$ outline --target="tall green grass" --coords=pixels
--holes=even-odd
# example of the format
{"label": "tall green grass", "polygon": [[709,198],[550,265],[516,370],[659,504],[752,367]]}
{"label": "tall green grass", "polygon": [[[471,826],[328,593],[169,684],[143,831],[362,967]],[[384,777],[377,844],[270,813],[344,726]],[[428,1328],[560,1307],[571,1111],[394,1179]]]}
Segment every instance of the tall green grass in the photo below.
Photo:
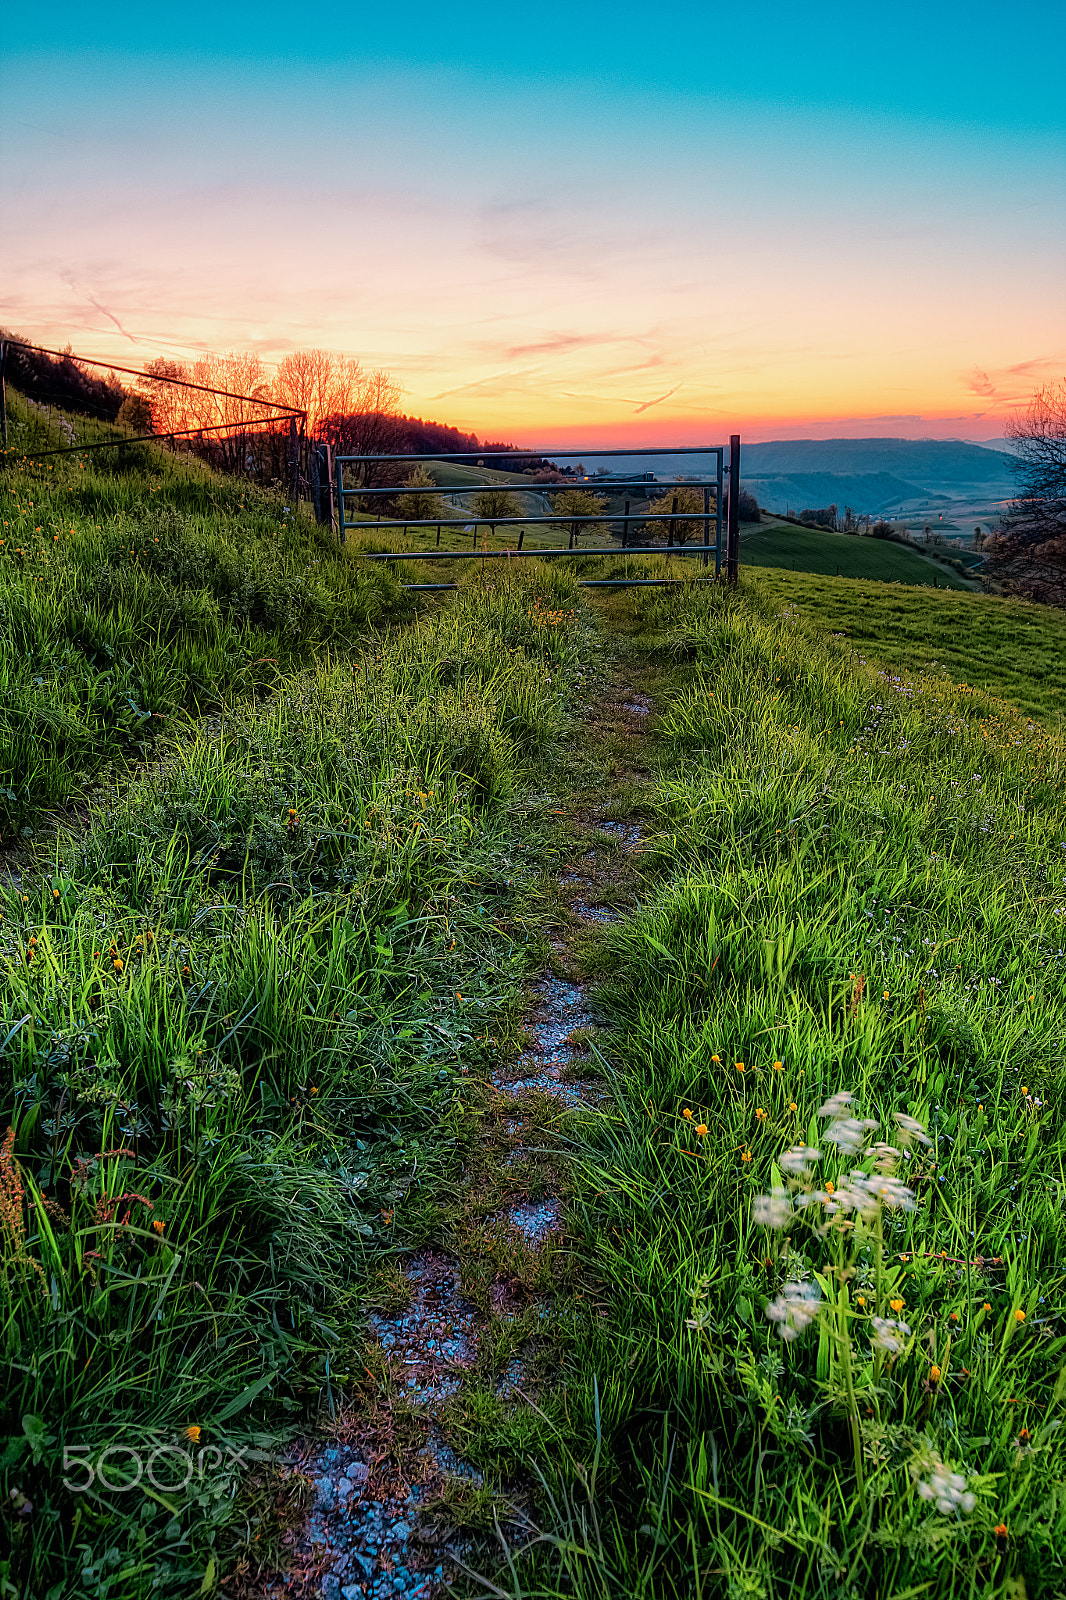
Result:
{"label": "tall green grass", "polygon": [[46,461],[9,461],[0,479],[0,843],[28,837],[42,809],[64,805],[109,771],[142,759],[174,726],[243,695],[266,692],[327,649],[353,645],[367,628],[411,613],[393,576],[383,567],[371,567],[281,500],[153,446],[131,447]]}
{"label": "tall green grass", "polygon": [[[680,590],[640,602],[641,646],[678,669],[660,721],[655,842],[661,885],[641,912],[604,937],[598,959],[611,1033],[602,1048],[614,1105],[585,1119],[573,1155],[581,1192],[572,1214],[603,1315],[580,1335],[569,1377],[583,1468],[545,1468],[549,1505],[513,1593],[600,1596],[978,1596],[1063,1593],[1066,1276],[1063,1224],[1063,1009],[1066,1002],[1066,818],[1063,744],[1007,707],[934,678],[911,680],[866,666],[844,644],[819,640],[757,583],[739,592]],[[903,1204],[834,1209],[882,1170],[895,1172]],[[836,1145],[845,1111],[822,1108],[844,1090],[856,1097],[849,1113],[872,1124]],[[791,1167],[782,1153],[799,1144],[821,1154]],[[928,1130],[928,1146],[897,1123],[897,1112]]]}
{"label": "tall green grass", "polygon": [[[262,707],[239,706],[201,725],[40,872],[0,891],[6,1146],[0,1165],[0,1341],[6,1414],[0,1468],[10,1552],[0,1563],[4,1592],[29,1598],[207,1593],[255,1553],[258,1528],[231,1451],[260,1459],[292,1424],[338,1407],[359,1345],[369,1272],[392,1252],[430,1236],[464,1125],[462,1077],[517,1010],[526,955],[519,907],[532,871],[509,811],[557,728],[561,687],[571,655],[568,577],[526,569],[493,591],[472,591],[437,616],[306,672]],[[184,1494],[130,1481],[135,1449],[168,1481],[187,1448],[204,1469]],[[77,1492],[85,1467],[105,1457],[115,1487]]]}

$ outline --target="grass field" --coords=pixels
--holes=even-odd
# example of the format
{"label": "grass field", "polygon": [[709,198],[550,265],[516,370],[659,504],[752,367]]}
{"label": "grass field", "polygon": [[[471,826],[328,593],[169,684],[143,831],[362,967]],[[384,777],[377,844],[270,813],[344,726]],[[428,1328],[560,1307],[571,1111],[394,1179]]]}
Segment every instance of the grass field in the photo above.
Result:
{"label": "grass field", "polygon": [[[280,1584],[309,1485],[277,1463],[296,1433],[328,1436],[340,1411],[411,1420],[385,1374],[368,1315],[398,1293],[398,1264],[425,1245],[456,1256],[487,1352],[437,1418],[444,1440],[485,1475],[440,1512],[492,1585],[461,1584],[468,1595],[936,1600],[1065,1594],[1066,1255],[1061,1217],[1066,814],[1059,612],[980,595],[752,569],[736,594],[710,584],[614,593],[576,590],[579,575],[659,575],[677,561],[585,556],[541,564],[461,563],[462,590],[414,609],[388,576],[271,499],[147,451],[124,464],[6,469],[1,602],[22,632],[4,631],[10,834],[73,802],[61,831],[23,839],[0,888],[3,1085],[0,1164],[3,1592],[17,1600],[134,1600],[199,1593],[241,1600]],[[542,1099],[504,1116],[489,1078],[523,1046],[527,982],[549,967],[596,992],[601,1024],[584,1043],[604,1096],[567,1112]],[[107,1451],[188,1449],[204,1440],[220,1457],[189,1493],[77,1491],[77,1464]],[[640,855],[611,855],[604,883],[621,920],[574,925],[559,907],[577,830],[593,814],[640,825]],[[566,1220],[549,1256],[491,1231],[496,1208],[515,1194],[554,1198]],[[500,1375],[519,1354],[535,1380],[521,1406],[500,1399]],[[645,692],[651,714],[612,721],[612,683]],[[153,739],[115,708],[153,709],[168,695],[167,728]],[[511,1325],[489,1292],[501,1281],[528,1297]]]}
{"label": "grass field", "polygon": [[[144,758],[162,736],[234,695],[268,692],[325,649],[348,647],[371,625],[411,613],[388,569],[369,568],[273,495],[257,491],[162,450],[134,445],[126,449],[13,464],[0,475],[0,842],[8,846],[36,824],[42,811],[68,804],[117,765]],[[32,422],[25,403],[12,397],[11,451]],[[57,448],[66,441],[55,426]]]}
{"label": "grass field", "polygon": [[814,528],[802,528],[783,522],[742,532],[740,558],[742,565],[760,568],[782,568],[810,573],[915,585],[928,585],[951,589],[965,589],[969,587],[951,568],[939,562],[932,564],[916,553],[892,541],[837,534]]}
{"label": "grass field", "polygon": [[578,1250],[609,1313],[575,1341],[576,1370],[599,1375],[597,1430],[569,1447],[587,1464],[595,1451],[596,1485],[572,1469],[568,1495],[559,1489],[525,1594],[980,1595],[1062,1593],[1061,1419],[1066,1299],[1059,1193],[1065,822],[1062,743],[994,703],[936,682],[910,683],[858,664],[843,643],[819,642],[757,582],[735,600],[711,590],[617,603],[634,656],[657,664],[640,681],[659,685],[658,776],[641,795],[653,853],[643,908],[588,951],[613,1027],[597,1044],[612,1073],[614,1108],[587,1120],[576,1145]]}
{"label": "grass field", "polygon": [[842,636],[859,654],[895,670],[925,671],[997,696],[1028,714],[1054,721],[1066,712],[1066,673],[1062,670],[1066,648],[1066,619],[1058,609],[1007,599],[993,599],[977,594],[916,592],[908,587],[845,581],[825,581],[803,574],[760,573],[763,591],[782,608],[789,606],[824,634]]}

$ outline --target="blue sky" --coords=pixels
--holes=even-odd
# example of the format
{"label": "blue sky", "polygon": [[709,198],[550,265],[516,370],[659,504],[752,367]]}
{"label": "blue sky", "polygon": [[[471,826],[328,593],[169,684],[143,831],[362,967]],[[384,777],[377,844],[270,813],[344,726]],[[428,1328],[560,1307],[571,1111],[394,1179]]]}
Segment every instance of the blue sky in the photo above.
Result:
{"label": "blue sky", "polygon": [[1061,87],[1066,6],[1029,5],[1018,27],[993,6],[665,5],[656,14],[634,6],[442,7],[113,6],[98,15],[61,3],[32,18],[25,7],[5,25],[0,136],[5,235],[0,247],[0,319],[34,337],[109,356],[252,347],[269,360],[300,344],[339,348],[397,373],[411,410],[476,427],[651,439],[650,427],[717,433],[729,421],[765,432],[884,430],[999,434],[1004,410],[1066,366],[1066,100]]}

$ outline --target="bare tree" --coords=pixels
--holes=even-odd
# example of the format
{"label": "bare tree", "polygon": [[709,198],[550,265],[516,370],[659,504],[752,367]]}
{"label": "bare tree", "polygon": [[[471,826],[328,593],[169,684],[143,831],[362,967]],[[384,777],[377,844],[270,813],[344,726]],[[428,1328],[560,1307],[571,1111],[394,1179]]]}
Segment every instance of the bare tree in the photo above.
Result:
{"label": "bare tree", "polygon": [[1043,387],[1033,398],[1024,412],[1008,420],[1005,431],[1014,444],[1015,457],[1014,468],[1018,482],[1018,492],[1009,512],[1008,525],[1014,543],[1020,546],[1037,544],[1066,535],[1066,380]]}
{"label": "bare tree", "polygon": [[308,433],[315,438],[326,418],[359,413],[365,406],[368,377],[358,360],[335,352],[316,348],[292,352],[280,361],[272,387],[272,397],[280,403],[307,412]]}
{"label": "bare tree", "polygon": [[[402,386],[387,372],[381,369],[359,375],[346,409],[332,412],[321,419],[317,435],[328,442],[334,455],[381,454],[399,454],[403,443],[399,414],[399,403],[403,393]],[[364,463],[355,481],[370,487],[396,481],[395,463]]]}
{"label": "bare tree", "polygon": [[137,383],[150,408],[154,431],[161,435],[203,430],[211,459],[231,470],[242,470],[246,464],[247,430],[256,431],[277,418],[269,381],[257,353],[230,352],[222,355],[205,354],[190,366],[161,358],[147,364],[147,377]]}
{"label": "bare tree", "polygon": [[1008,420],[1005,431],[1014,444],[1017,493],[1002,524],[985,543],[986,569],[1003,589],[1046,604],[1066,605],[1066,380],[1041,388],[1023,412]]}

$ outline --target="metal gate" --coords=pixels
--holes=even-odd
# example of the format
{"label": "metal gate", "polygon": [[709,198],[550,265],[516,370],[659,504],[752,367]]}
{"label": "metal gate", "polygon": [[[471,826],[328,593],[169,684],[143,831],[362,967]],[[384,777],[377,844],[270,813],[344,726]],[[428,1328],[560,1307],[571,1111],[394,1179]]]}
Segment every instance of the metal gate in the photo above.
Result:
{"label": "metal gate", "polygon": [[[673,457],[714,458],[714,475],[653,481],[663,495],[675,492],[671,511],[631,512],[632,498],[625,498],[623,511],[575,515],[559,509],[511,516],[464,513],[458,516],[388,517],[369,522],[349,518],[350,501],[381,502],[409,495],[453,496],[475,494],[480,490],[547,497],[572,487],[610,493],[616,498],[649,489],[648,475],[640,479],[596,477],[542,486],[535,483],[477,483],[449,486],[367,484],[366,480],[382,467],[438,463],[480,463],[489,451],[475,451],[418,455],[357,454],[334,457],[339,534],[344,542],[350,530],[376,533],[387,529],[436,530],[433,548],[368,552],[366,559],[393,562],[513,559],[530,556],[545,559],[576,555],[697,556],[705,569],[714,557],[716,580],[725,571],[727,582],[736,583],[739,545],[740,436],[733,435],[729,447],[729,487],[725,495],[725,447],[663,447],[646,450],[574,451],[521,451],[521,456],[557,460],[627,457]],[[526,530],[567,523],[571,530],[568,546],[525,546]],[[668,525],[667,544],[627,544],[630,528],[651,522]],[[580,587],[656,586],[682,581],[676,578],[579,579]],[[579,532],[602,528],[610,534],[621,524],[621,543],[578,545]],[[439,548],[443,530],[473,532],[472,548]],[[703,544],[691,544],[673,539],[677,524],[702,523]],[[702,490],[703,510],[677,510],[680,489]],[[516,545],[489,549],[487,540],[499,527],[519,532]],[[420,591],[455,589],[456,583],[404,583],[403,588]]]}

